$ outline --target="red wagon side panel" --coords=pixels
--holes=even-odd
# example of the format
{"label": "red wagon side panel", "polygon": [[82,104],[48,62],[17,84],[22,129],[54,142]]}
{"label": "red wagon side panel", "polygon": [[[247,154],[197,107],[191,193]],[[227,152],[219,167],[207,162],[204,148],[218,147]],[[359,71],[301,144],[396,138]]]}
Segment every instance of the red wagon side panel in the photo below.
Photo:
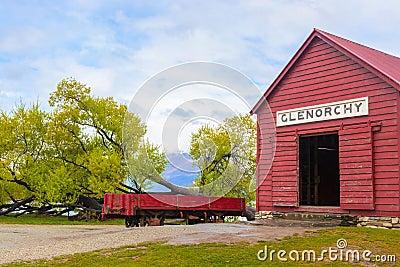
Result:
{"label": "red wagon side panel", "polygon": [[130,216],[134,215],[134,207],[137,206],[138,200],[135,196],[134,194],[105,194],[104,198],[103,215],[106,214],[113,214],[126,216]]}
{"label": "red wagon side panel", "polygon": [[184,196],[155,194],[105,194],[104,199],[103,216],[131,216],[136,215],[136,211],[140,210],[143,211],[203,211],[236,212],[239,214],[245,210],[245,200],[242,198],[224,198],[204,196]]}
{"label": "red wagon side panel", "polygon": [[209,197],[201,196],[176,196],[178,200],[177,203],[177,209],[180,210],[198,210],[196,211],[203,210],[208,210],[209,208]]}
{"label": "red wagon side panel", "polygon": [[159,195],[155,196],[148,194],[135,194],[136,197],[140,199],[140,201],[137,206],[139,209],[144,210],[175,210],[176,208],[176,196],[170,195]]}
{"label": "red wagon side panel", "polygon": [[213,201],[210,201],[210,205],[209,209],[211,210],[218,211],[243,211],[245,208],[245,202],[243,198],[218,198]]}

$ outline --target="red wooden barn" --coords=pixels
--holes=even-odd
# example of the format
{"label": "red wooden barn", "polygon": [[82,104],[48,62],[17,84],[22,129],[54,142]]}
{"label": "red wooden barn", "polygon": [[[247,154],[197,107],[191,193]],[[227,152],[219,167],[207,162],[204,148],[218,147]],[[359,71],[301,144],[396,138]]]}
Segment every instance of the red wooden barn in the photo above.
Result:
{"label": "red wooden barn", "polygon": [[[376,50],[317,29],[315,29],[250,112],[257,115],[258,126],[257,211],[304,212],[322,212],[345,213],[364,216],[400,216],[400,173],[399,164],[400,142],[399,136],[400,124],[400,58]],[[271,140],[269,136],[272,126],[276,126],[275,152],[271,167],[267,157],[262,157],[271,153]],[[268,103],[274,120],[268,118],[269,109],[265,104],[265,99]]]}

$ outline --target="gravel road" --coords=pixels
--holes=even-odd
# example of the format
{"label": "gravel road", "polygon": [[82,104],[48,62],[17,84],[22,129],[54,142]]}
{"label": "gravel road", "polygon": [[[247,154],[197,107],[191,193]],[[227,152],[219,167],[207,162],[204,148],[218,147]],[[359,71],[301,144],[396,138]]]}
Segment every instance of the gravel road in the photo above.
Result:
{"label": "gravel road", "polygon": [[257,226],[245,224],[234,224],[227,223],[223,224],[171,225],[160,227],[126,228],[118,225],[14,225],[0,224],[0,264],[11,262],[36,259],[49,258],[56,256],[81,252],[93,251],[99,249],[116,247],[150,241],[163,241],[173,245],[180,244],[195,244],[205,242],[234,243],[235,242],[256,242],[260,240],[270,240],[299,233],[299,234],[311,229],[306,227],[287,227],[265,226]]}

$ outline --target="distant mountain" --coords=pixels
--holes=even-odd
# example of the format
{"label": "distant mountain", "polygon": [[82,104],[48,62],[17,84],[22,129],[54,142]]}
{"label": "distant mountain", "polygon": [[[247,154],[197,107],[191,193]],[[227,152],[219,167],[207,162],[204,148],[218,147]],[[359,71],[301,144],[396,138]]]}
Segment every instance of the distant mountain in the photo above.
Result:
{"label": "distant mountain", "polygon": [[192,164],[192,160],[189,154],[185,153],[179,154],[181,153],[176,153],[172,154],[167,155],[168,160],[168,164],[165,170],[162,175],[165,179],[176,185],[181,186],[190,187],[188,186],[193,186],[193,180],[198,176],[199,169]]}
{"label": "distant mountain", "polygon": [[[161,173],[162,177],[175,185],[183,187],[192,187],[194,179],[198,178],[199,169],[193,165],[191,157],[188,153],[172,153],[167,155],[168,162],[164,172]],[[144,191],[153,193],[160,192],[169,192],[169,189],[159,184],[154,182],[150,182],[151,186]],[[134,185],[130,183],[128,179],[126,181],[127,185],[134,187]]]}
{"label": "distant mountain", "polygon": [[[189,187],[193,186],[193,181],[198,175],[199,169],[193,165],[191,157],[188,153],[172,153],[167,155],[168,163],[163,173],[161,174],[163,178],[174,184],[178,186]],[[147,191],[154,192],[168,192],[169,189],[157,183],[153,183],[153,186]]]}

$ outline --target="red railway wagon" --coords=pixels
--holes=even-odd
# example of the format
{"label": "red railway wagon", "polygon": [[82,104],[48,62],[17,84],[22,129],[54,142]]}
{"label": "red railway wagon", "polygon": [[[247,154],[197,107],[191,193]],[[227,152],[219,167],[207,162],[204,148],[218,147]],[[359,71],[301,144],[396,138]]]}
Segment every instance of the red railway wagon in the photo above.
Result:
{"label": "red railway wagon", "polygon": [[125,223],[127,227],[142,226],[148,225],[153,226],[163,225],[165,218],[184,218],[189,225],[200,221],[208,222],[223,221],[225,216],[244,216],[246,207],[244,198],[234,198],[202,196],[188,196],[174,195],[152,194],[105,194],[102,215],[103,218],[125,218]]}

